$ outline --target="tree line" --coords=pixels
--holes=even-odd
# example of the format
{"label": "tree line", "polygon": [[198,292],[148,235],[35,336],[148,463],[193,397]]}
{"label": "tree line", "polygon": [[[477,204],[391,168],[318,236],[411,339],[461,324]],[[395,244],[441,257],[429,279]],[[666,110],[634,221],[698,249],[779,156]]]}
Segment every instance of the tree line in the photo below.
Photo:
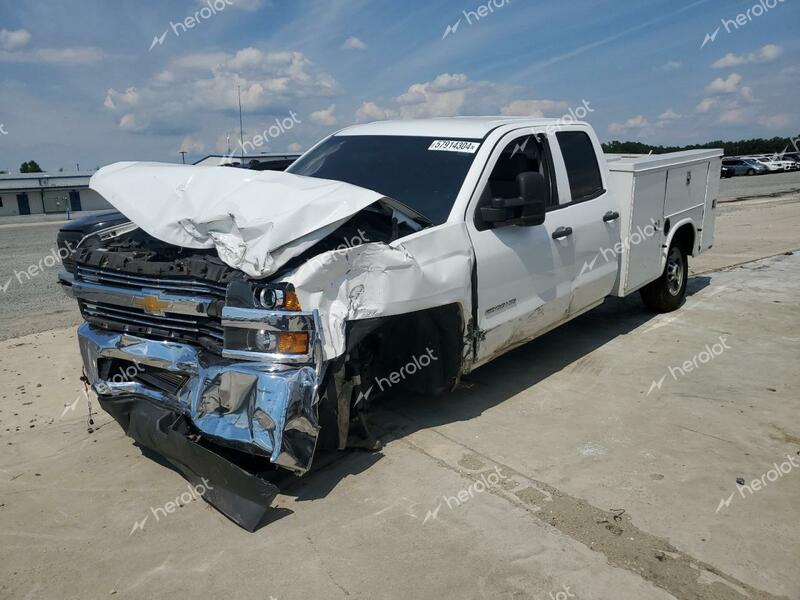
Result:
{"label": "tree line", "polygon": [[800,135],[794,138],[775,137],[770,139],[758,138],[735,141],[723,141],[719,140],[700,144],[681,146],[657,146],[631,141],[622,142],[617,140],[602,144],[605,153],[642,154],[659,154],[689,150],[703,149],[722,148],[726,156],[734,156],[781,153],[785,151],[796,152],[800,151]]}

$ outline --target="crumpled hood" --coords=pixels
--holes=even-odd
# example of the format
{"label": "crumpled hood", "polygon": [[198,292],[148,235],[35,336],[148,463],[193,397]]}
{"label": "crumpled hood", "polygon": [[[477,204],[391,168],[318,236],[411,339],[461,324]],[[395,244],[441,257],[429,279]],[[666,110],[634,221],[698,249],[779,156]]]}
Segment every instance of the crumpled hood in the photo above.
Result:
{"label": "crumpled hood", "polygon": [[357,212],[384,198],[381,194],[346,183],[270,171],[261,172],[229,167],[193,166],[146,162],[120,162],[102,168],[92,176],[89,186],[151,236],[174,245],[192,248],[215,248],[223,261],[253,277],[266,277],[324,237]]}

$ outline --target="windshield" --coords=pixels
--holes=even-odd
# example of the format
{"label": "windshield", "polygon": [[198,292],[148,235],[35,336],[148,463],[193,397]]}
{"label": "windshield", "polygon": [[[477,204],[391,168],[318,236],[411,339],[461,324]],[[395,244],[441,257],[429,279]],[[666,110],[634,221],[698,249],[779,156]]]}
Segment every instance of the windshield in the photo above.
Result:
{"label": "windshield", "polygon": [[431,137],[389,136],[334,136],[307,153],[288,168],[287,172],[307,176],[341,181],[369,189],[406,204],[437,225],[446,221],[465,177],[473,161],[480,143],[473,140],[459,145],[436,143],[435,148],[463,147],[466,151],[430,150],[437,138]]}

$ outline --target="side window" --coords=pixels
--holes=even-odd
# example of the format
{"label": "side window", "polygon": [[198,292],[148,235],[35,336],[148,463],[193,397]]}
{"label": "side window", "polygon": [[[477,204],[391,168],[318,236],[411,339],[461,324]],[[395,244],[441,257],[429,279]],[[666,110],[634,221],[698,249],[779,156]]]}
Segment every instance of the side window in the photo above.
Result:
{"label": "side window", "polygon": [[587,133],[576,131],[570,132],[560,132],[556,134],[561,149],[567,172],[571,190],[572,202],[579,202],[596,198],[604,192],[601,176],[594,147]]}
{"label": "side window", "polygon": [[[548,147],[546,140],[541,140],[535,135],[530,134],[515,139],[506,145],[495,164],[479,200],[478,207],[485,206],[494,198],[514,198],[519,196],[519,190],[516,179],[520,173],[529,172],[539,173],[544,176],[549,193],[546,204],[548,210],[558,205],[558,195]],[[482,221],[480,217],[480,210],[476,210],[475,215],[476,229],[483,230],[488,228]]]}

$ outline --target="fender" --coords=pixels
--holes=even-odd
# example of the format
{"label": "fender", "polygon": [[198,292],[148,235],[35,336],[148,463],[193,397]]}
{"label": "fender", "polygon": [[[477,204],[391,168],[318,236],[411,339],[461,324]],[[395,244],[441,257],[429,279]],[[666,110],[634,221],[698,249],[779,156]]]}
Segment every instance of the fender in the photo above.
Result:
{"label": "fender", "polygon": [[[670,223],[670,229],[665,238],[664,244],[662,244],[661,259],[661,270],[663,271],[666,265],[668,250],[672,243],[677,232],[685,225],[689,224],[692,228],[695,241],[697,238],[697,228],[692,218],[688,217],[684,217],[675,224]],[[689,254],[694,256],[694,243],[691,251]]]}

